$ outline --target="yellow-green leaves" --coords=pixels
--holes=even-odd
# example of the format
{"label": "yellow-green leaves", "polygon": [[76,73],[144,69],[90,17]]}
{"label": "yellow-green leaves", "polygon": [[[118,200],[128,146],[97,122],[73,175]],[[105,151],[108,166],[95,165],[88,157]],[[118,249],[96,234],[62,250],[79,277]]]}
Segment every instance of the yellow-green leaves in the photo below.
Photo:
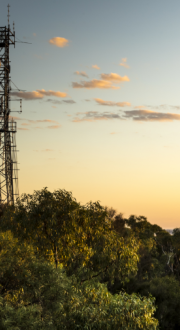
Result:
{"label": "yellow-green leaves", "polygon": [[135,330],[139,329],[154,330],[158,328],[158,321],[154,318],[152,316],[155,310],[154,303],[154,299],[150,297],[148,298],[143,298],[135,294],[129,295],[125,293],[121,293],[113,296],[107,292],[105,285],[99,284],[94,282],[91,285],[83,284],[81,292],[77,290],[78,295],[75,299],[71,300],[71,309],[68,316],[71,326],[74,322],[74,329],[84,329],[85,324],[87,329],[101,329],[126,330],[131,329]]}
{"label": "yellow-green leaves", "polygon": [[5,214],[1,219],[1,227],[4,231],[0,232],[0,329],[5,330],[77,330],[89,329],[94,330],[111,330],[140,329],[153,330],[157,329],[158,322],[153,317],[155,309],[153,298],[143,298],[134,294],[130,295],[121,292],[117,295],[111,295],[106,285],[99,282],[112,282],[118,278],[123,284],[130,274],[135,274],[137,270],[138,253],[139,246],[133,237],[125,239],[113,230],[105,209],[98,203],[89,203],[83,207],[77,203],[70,193],[62,190],[51,193],[45,189],[30,195],[25,195],[20,199],[15,207],[8,208]]}
{"label": "yellow-green leaves", "polygon": [[137,260],[138,262],[137,250],[138,246],[134,239],[125,242],[111,227],[111,223],[108,219],[107,211],[98,202],[94,203],[91,202],[83,206],[76,202],[71,193],[64,190],[58,190],[51,194],[46,188],[40,191],[35,191],[33,195],[24,195],[18,202],[15,209],[8,209],[2,221],[1,228],[11,229],[15,236],[24,241],[33,245],[35,250],[38,255],[42,256],[47,260],[55,262],[57,267],[57,264],[61,262],[69,275],[76,274],[80,281],[83,282],[92,278],[97,277],[97,279],[107,276],[113,280],[117,273],[123,282],[130,273],[135,273],[137,269]]}

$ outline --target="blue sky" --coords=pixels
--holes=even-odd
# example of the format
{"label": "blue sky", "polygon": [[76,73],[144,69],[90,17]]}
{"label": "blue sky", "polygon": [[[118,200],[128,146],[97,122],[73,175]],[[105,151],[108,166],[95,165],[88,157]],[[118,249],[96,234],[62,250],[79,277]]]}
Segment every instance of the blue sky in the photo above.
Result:
{"label": "blue sky", "polygon": [[[85,203],[91,200],[100,200],[102,204],[114,207],[126,216],[133,214],[145,215],[153,223],[157,223],[167,228],[178,227],[180,210],[179,202],[180,184],[180,106],[179,97],[180,75],[179,17],[180,1],[111,0],[81,1],[76,0],[56,1],[43,1],[1,0],[0,20],[2,26],[7,25],[7,4],[10,3],[10,24],[15,21],[16,38],[32,44],[17,43],[15,49],[11,47],[10,52],[12,80],[24,94],[15,91],[14,97],[23,97],[23,113],[17,116],[18,130],[17,134],[18,158],[20,163],[19,179],[20,193],[26,192],[32,193],[34,189],[40,189],[46,186],[52,191],[59,188],[72,191],[77,200]],[[64,38],[67,42],[63,48],[58,46],[58,38]],[[18,109],[18,102],[11,102],[11,110]],[[99,69],[93,68],[96,64]]]}

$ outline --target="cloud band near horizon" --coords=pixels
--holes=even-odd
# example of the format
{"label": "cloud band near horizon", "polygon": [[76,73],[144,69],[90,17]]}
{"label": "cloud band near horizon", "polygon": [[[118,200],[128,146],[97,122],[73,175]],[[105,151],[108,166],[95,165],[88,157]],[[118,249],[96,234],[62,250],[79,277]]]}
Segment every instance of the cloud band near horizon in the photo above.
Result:
{"label": "cloud band near horizon", "polygon": [[129,102],[121,102],[105,101],[104,100],[97,98],[93,99],[100,105],[107,106],[115,106],[124,107],[131,106],[131,103]]}
{"label": "cloud band near horizon", "polygon": [[67,93],[58,91],[51,91],[53,90],[45,91],[43,88],[42,90],[38,90],[30,92],[22,92],[24,91],[16,92],[11,92],[10,95],[13,96],[21,98],[25,100],[31,100],[42,99],[47,96],[54,96],[59,98],[63,98],[67,97]]}
{"label": "cloud band near horizon", "polygon": [[170,113],[162,113],[150,110],[120,110],[119,113],[115,113],[105,112],[102,113],[97,111],[92,111],[80,113],[77,113],[77,115],[73,120],[73,122],[81,122],[85,121],[92,122],[102,120],[110,120],[114,119],[125,120],[132,119],[133,121],[146,122],[170,122],[178,120],[180,120],[180,114]]}

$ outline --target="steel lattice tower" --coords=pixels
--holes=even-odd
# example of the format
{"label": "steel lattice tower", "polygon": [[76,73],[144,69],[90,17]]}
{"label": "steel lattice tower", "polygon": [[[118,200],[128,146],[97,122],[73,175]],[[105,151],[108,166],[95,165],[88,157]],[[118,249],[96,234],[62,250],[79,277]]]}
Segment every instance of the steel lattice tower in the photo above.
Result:
{"label": "steel lattice tower", "polygon": [[9,23],[9,4],[8,6],[8,27],[0,27],[0,203],[7,203],[13,206],[15,200],[18,196],[18,183],[17,168],[16,145],[16,123],[10,115],[11,110],[9,109],[10,103],[10,71],[9,50],[9,46],[13,44],[15,48],[15,38],[14,23],[13,26],[13,32],[11,31]]}

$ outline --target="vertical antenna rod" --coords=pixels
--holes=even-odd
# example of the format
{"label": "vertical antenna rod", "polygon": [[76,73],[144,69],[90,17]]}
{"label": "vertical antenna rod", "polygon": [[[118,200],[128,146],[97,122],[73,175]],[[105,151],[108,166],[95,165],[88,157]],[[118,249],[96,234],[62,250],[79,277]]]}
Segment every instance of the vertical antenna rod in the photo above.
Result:
{"label": "vertical antenna rod", "polygon": [[9,4],[7,5],[8,9],[8,16],[7,14],[8,20],[8,28],[9,26],[9,19],[10,15],[9,12],[10,5]]}
{"label": "vertical antenna rod", "polygon": [[9,48],[10,44],[15,46],[15,31],[11,32],[9,21],[10,14],[9,13],[9,3],[8,6],[8,27],[0,27],[0,203],[7,203],[13,205],[18,195],[18,185],[17,168],[16,145],[15,132],[16,134],[16,124],[10,116],[10,89],[11,91],[10,82],[10,71]]}

